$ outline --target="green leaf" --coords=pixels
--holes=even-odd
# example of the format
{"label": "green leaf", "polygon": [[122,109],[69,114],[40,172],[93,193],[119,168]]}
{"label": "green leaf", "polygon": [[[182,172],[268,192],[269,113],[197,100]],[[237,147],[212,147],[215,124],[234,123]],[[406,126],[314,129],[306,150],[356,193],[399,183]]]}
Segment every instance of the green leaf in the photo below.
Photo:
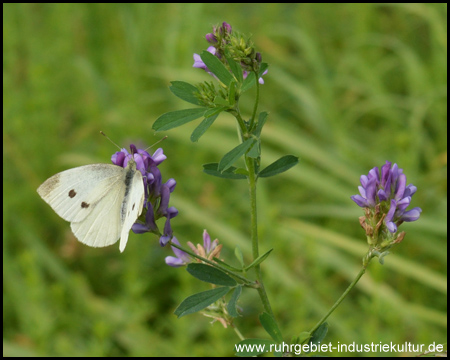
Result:
{"label": "green leaf", "polygon": [[247,177],[249,173],[248,172],[246,169],[242,168],[237,168],[234,172],[236,173],[234,174],[239,174],[243,175]]}
{"label": "green leaf", "polygon": [[245,265],[244,262],[243,254],[239,246],[236,246],[235,251],[235,256],[241,265],[243,269]]}
{"label": "green leaf", "polygon": [[208,109],[205,113],[204,115],[205,117],[209,117],[220,114],[222,112],[228,109],[228,106],[219,106],[221,107],[216,107]]}
{"label": "green leaf", "polygon": [[291,155],[285,155],[264,169],[260,172],[259,171],[258,177],[268,177],[273,176],[286,171],[298,163],[298,157]]}
{"label": "green leaf", "polygon": [[267,119],[268,115],[268,113],[264,111],[259,114],[257,126],[254,132],[254,134],[256,137],[260,137],[261,132],[264,125]]}
{"label": "green leaf", "polygon": [[236,99],[236,81],[234,80],[230,83],[229,88],[228,95],[228,99],[230,107],[232,107],[235,105]]}
{"label": "green leaf", "polygon": [[290,343],[293,344],[297,344],[299,343],[298,339],[299,341],[299,337],[295,335],[291,337],[291,339]]}
{"label": "green leaf", "polygon": [[256,159],[261,156],[260,145],[260,139],[257,139],[257,144],[251,148],[249,152],[248,151],[247,156],[251,158]]}
{"label": "green leaf", "polygon": [[273,355],[275,356],[273,357],[283,357],[284,353],[283,355],[283,351],[275,351]]}
{"label": "green leaf", "polygon": [[202,135],[204,134],[217,118],[219,114],[214,115],[209,117],[205,117],[203,120],[192,133],[190,139],[193,142],[197,142]]}
{"label": "green leaf", "polygon": [[230,72],[220,60],[214,55],[207,51],[203,51],[200,57],[207,67],[224,85],[228,87],[230,83],[233,79],[233,77]]}
{"label": "green leaf", "polygon": [[214,100],[214,104],[220,106],[226,106],[224,107],[229,108],[230,105],[228,99],[223,98],[221,95],[217,95]]}
{"label": "green leaf", "polygon": [[243,71],[241,65],[237,62],[232,59],[228,51],[227,51],[225,55],[227,61],[233,74],[237,80],[240,84],[243,82]]}
{"label": "green leaf", "polygon": [[242,174],[238,174],[234,172],[238,169],[234,167],[229,167],[226,171],[220,172],[218,170],[218,163],[209,163],[203,165],[203,170],[206,174],[222,178],[238,180],[239,179],[246,179],[246,176]]}
{"label": "green leaf", "polygon": [[268,114],[267,112],[261,112],[259,115],[257,124],[255,129],[253,133],[258,140],[258,141],[257,145],[253,146],[251,150],[249,151],[247,155],[252,158],[257,159],[261,156],[261,142],[260,137],[262,129],[266,121]]}
{"label": "green leaf", "polygon": [[313,332],[309,343],[317,345],[322,342],[322,341],[325,337],[328,331],[328,325],[325,321],[325,323],[323,323]]}
{"label": "green leaf", "polygon": [[305,331],[301,333],[297,336],[297,340],[296,343],[301,344],[305,343],[305,342],[310,340],[311,336],[311,335],[309,331]]}
{"label": "green leaf", "polygon": [[217,288],[198,293],[188,297],[180,304],[174,312],[179,318],[183,316],[197,312],[203,309],[212,304],[224,296],[229,292],[230,288],[228,287],[219,287]]}
{"label": "green leaf", "polygon": [[256,259],[249,265],[243,270],[247,271],[249,270],[253,267],[259,264],[265,260],[273,250],[273,248],[271,249],[262,255],[260,256]]}
{"label": "green leaf", "polygon": [[191,109],[187,109],[170,112],[164,114],[159,117],[155,122],[152,127],[153,130],[158,131],[162,131],[171,129],[177,127],[201,117],[202,117],[207,110],[206,108],[193,108]]}
{"label": "green leaf", "polygon": [[241,92],[244,92],[248,90],[255,85],[255,74],[254,72],[250,72],[244,81],[242,86],[241,88]]}
{"label": "green leaf", "polygon": [[232,317],[238,317],[239,315],[236,308],[237,306],[237,302],[241,294],[242,290],[242,286],[237,286],[234,291],[228,303],[227,308],[228,314]]}
{"label": "green leaf", "polygon": [[212,284],[219,285],[228,286],[232,287],[237,285],[237,283],[234,279],[224,272],[218,269],[206,264],[198,263],[192,263],[187,266],[187,271],[193,276],[198,279]]}
{"label": "green leaf", "polygon": [[[252,70],[252,72],[250,72],[244,81],[241,90],[241,92],[244,92],[248,90],[254,86],[256,83],[255,74]],[[258,81],[261,76],[262,78],[262,73],[268,68],[268,64],[266,63],[262,63],[258,74]]]}
{"label": "green leaf", "polygon": [[[241,349],[243,351],[235,352],[235,356],[241,357],[245,357],[254,356],[265,353],[270,351],[270,345],[275,343],[271,340],[261,339],[246,339],[237,343],[235,348]],[[254,345],[253,350],[254,351],[250,351],[250,347],[252,345]],[[249,347],[246,345],[250,345]]]}
{"label": "green leaf", "polygon": [[196,87],[186,82],[180,81],[172,81],[171,84],[172,84],[169,88],[172,93],[176,96],[185,101],[193,104],[201,106],[202,104],[198,98],[194,95],[199,92],[198,91]]}
{"label": "green leaf", "polygon": [[283,338],[282,337],[281,332],[276,322],[272,316],[265,312],[259,316],[259,319],[261,323],[266,331],[272,338],[274,340],[278,343],[282,343],[283,342]]}
{"label": "green leaf", "polygon": [[261,63],[260,68],[258,74],[258,79],[262,77],[263,73],[267,70],[269,65],[266,63]]}
{"label": "green leaf", "polygon": [[219,259],[215,257],[214,256],[213,260],[221,265],[227,269],[231,271],[237,272],[241,272],[243,271],[242,268],[239,269],[230,265]]}
{"label": "green leaf", "polygon": [[226,154],[224,156],[219,162],[218,171],[222,172],[226,170],[230,167],[255,144],[256,140],[257,139],[251,138],[250,138],[245,141],[230,151]]}

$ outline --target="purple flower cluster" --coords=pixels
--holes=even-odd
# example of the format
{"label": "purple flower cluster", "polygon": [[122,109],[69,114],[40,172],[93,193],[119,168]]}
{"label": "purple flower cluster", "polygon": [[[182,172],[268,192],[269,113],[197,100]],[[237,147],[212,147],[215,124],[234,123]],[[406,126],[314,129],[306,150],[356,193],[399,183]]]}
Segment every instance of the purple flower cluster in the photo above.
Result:
{"label": "purple flower cluster", "polygon": [[219,41],[217,34],[221,37],[222,37],[228,40],[232,33],[232,29],[231,25],[223,21],[222,25],[218,29],[215,25],[213,28],[213,32],[211,33],[206,34],[205,39],[206,37],[207,42],[211,43],[212,44],[217,44]]}
{"label": "purple flower cluster", "polygon": [[[131,153],[124,149],[112,155],[111,159],[114,164],[125,168],[132,157],[136,163],[136,167],[141,173],[143,177],[145,192],[144,208],[146,208],[145,223],[136,222],[132,227],[133,232],[140,234],[147,232],[151,232],[160,235],[160,245],[163,246],[172,239],[173,233],[170,222],[170,220],[178,214],[178,210],[174,207],[169,207],[170,192],[172,194],[177,182],[173,179],[169,179],[166,183],[162,183],[162,177],[158,165],[162,163],[166,158],[161,147],[151,155],[143,149],[137,149],[135,145],[130,145]],[[162,217],[166,217],[166,221],[162,235],[155,221]]]}
{"label": "purple flower cluster", "polygon": [[[196,248],[191,242],[187,242],[188,245],[195,254],[203,257],[208,259],[212,261],[214,257],[219,257],[222,246],[217,238],[212,242],[210,236],[207,231],[208,230],[204,230],[203,235],[203,246],[198,243]],[[185,252],[179,249],[172,246],[172,249],[176,257],[171,256],[167,256],[165,259],[166,264],[173,267],[178,267],[186,265],[196,260]],[[181,245],[175,237],[171,241],[177,245]]]}
{"label": "purple flower cluster", "polygon": [[[205,37],[208,43],[213,45],[208,47],[207,51],[221,59],[222,57],[218,51],[217,52],[217,47],[224,46],[228,46],[230,42],[230,38],[232,33],[232,27],[228,23],[224,22],[219,28],[213,27],[213,33],[208,33]],[[211,75],[215,76],[207,67],[201,59],[199,54],[194,53],[194,63],[193,67],[200,68],[204,70]],[[256,53],[255,57],[260,64],[262,59],[262,58],[260,53]],[[245,70],[243,72],[243,76],[244,80],[249,74],[249,71]],[[260,84],[264,84],[264,80],[261,76],[258,80]],[[268,70],[265,70],[262,75],[267,74]],[[222,45],[218,38],[219,36],[222,40]],[[242,66],[245,68],[247,66]]]}
{"label": "purple flower cluster", "polygon": [[372,211],[379,205],[382,213],[386,214],[384,222],[388,230],[392,233],[396,232],[399,225],[403,222],[410,222],[415,221],[420,218],[421,208],[417,207],[407,211],[406,208],[410,205],[411,199],[417,189],[413,184],[406,185],[406,177],[402,170],[395,163],[391,168],[391,163],[386,160],[386,164],[381,167],[381,175],[377,166],[369,171],[368,175],[362,175],[360,181],[362,186],[359,186],[360,195],[354,195],[350,197],[358,206],[372,210]]}

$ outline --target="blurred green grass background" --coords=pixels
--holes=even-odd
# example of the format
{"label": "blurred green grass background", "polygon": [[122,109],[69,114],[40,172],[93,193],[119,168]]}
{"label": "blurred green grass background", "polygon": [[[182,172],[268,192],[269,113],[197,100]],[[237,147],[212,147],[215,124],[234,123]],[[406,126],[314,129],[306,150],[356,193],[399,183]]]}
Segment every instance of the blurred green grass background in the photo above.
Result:
{"label": "blurred green grass background", "polygon": [[[120,255],[117,245],[101,249],[88,248],[74,240],[69,224],[58,217],[37,195],[36,188],[51,175],[75,166],[108,161],[116,148],[98,134],[101,129],[123,147],[132,142],[150,145],[163,136],[150,130],[155,119],[166,112],[188,107],[168,91],[169,81],[181,80],[195,83],[212,78],[193,66],[192,54],[208,48],[204,36],[214,25],[226,20],[234,29],[253,36],[253,40],[270,67],[263,86],[260,109],[271,112],[263,134],[263,167],[286,153],[300,156],[300,164],[279,177],[260,180],[258,185],[261,250],[275,249],[263,266],[266,287],[286,342],[294,335],[311,328],[342,293],[359,270],[367,245],[357,219],[363,213],[349,198],[356,193],[360,175],[388,160],[399,165],[418,190],[411,205],[423,208],[421,220],[402,225],[408,236],[386,259],[384,267],[374,260],[365,276],[329,319],[328,343],[445,343],[447,332],[447,4],[53,4],[3,4],[3,355],[8,356],[205,356],[234,355],[235,333],[197,314],[178,319],[172,313],[182,299],[209,286],[191,279],[183,269],[168,268],[163,259],[172,252],[159,246],[156,237],[131,235],[126,251]],[[180,242],[201,242],[204,227],[224,244],[223,258],[232,260],[236,244],[250,257],[247,183],[213,178],[201,172],[203,163],[218,161],[224,153],[237,145],[236,129],[232,117],[223,114],[197,144],[188,139],[198,121],[166,133],[170,137],[161,144],[168,158],[161,166],[164,181],[173,176],[179,183],[170,200],[180,213],[171,223]],[[235,322],[245,337],[267,337],[256,319],[261,309],[255,291],[245,291],[240,302],[245,314]],[[250,100],[242,103],[243,112],[249,115],[253,106]]]}

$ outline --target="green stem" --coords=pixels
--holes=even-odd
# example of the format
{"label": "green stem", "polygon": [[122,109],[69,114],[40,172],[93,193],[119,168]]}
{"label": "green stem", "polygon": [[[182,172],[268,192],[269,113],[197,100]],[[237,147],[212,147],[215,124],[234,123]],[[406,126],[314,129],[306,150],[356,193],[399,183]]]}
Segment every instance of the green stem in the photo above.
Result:
{"label": "green stem", "polygon": [[239,330],[234,324],[231,324],[232,327],[235,332],[240,339],[241,341],[245,340],[245,338]]}
{"label": "green stem", "polygon": [[232,271],[227,269],[219,264],[213,261],[207,259],[201,256],[200,256],[189,250],[184,248],[183,247],[172,242],[170,242],[170,245],[188,254],[193,257],[214,267],[239,279],[245,283],[243,284],[253,287],[253,282],[244,277],[243,276]]}
{"label": "green stem", "polygon": [[257,72],[255,72],[256,86],[256,96],[255,103],[251,119],[250,118],[250,122],[249,129],[250,133],[253,131],[257,110],[259,102],[260,90],[260,86]]}
{"label": "green stem", "polygon": [[[248,178],[250,194],[251,216],[251,231],[252,251],[253,261],[259,257],[259,246],[258,242],[257,221],[256,189],[256,176],[254,163],[254,159],[246,157],[246,161],[247,169],[249,174]],[[255,266],[256,277],[259,285],[257,289],[265,310],[268,313],[274,318],[274,315],[266,292],[264,286],[261,273],[260,265],[259,264]]]}
{"label": "green stem", "polygon": [[241,116],[239,112],[237,112],[233,114],[237,120],[240,128],[241,139],[241,142],[243,142],[248,138],[248,134],[247,129],[245,125],[244,121]]}
{"label": "green stem", "polygon": [[360,279],[365,272],[366,270],[367,265],[362,267],[362,268],[356,277],[341,296],[335,303],[324,317],[310,330],[310,334],[312,334],[320,325],[326,321],[326,320],[331,314],[339,305],[347,295]]}

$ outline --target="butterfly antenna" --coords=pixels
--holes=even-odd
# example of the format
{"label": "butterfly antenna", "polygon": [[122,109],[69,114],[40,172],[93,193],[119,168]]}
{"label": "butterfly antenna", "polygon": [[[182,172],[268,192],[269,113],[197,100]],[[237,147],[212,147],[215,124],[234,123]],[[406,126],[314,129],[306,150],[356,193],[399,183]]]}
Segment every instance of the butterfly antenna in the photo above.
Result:
{"label": "butterfly antenna", "polygon": [[111,140],[103,131],[100,131],[100,133],[104,136],[113,144],[120,149],[121,149],[118,145]]}
{"label": "butterfly antenna", "polygon": [[163,138],[159,140],[155,143],[144,150],[145,151],[149,149],[163,141],[163,140],[167,139],[168,136],[167,136],[163,137]]}

